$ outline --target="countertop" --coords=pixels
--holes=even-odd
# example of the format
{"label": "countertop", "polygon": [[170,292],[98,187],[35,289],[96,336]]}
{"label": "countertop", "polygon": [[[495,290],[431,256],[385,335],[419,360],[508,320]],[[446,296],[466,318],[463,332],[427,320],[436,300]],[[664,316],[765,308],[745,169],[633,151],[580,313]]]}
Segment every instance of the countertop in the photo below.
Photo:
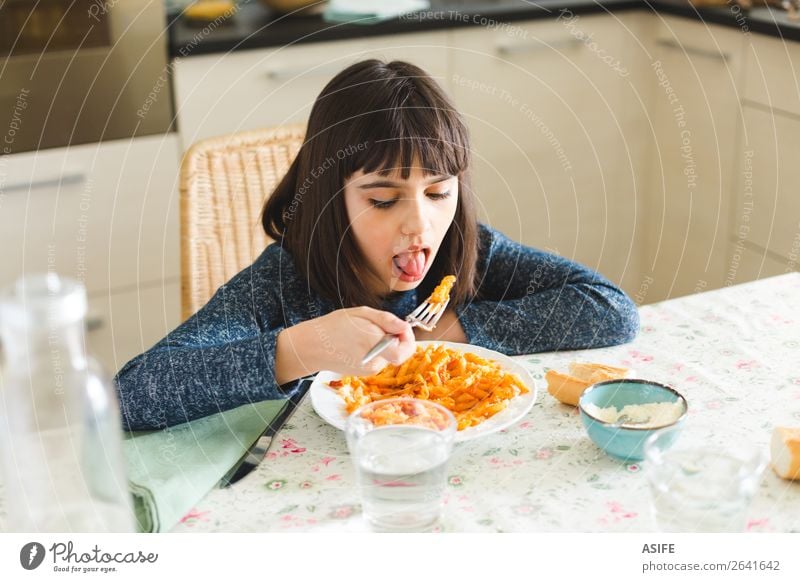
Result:
{"label": "countertop", "polygon": [[395,18],[375,24],[327,23],[321,15],[287,16],[274,13],[255,0],[251,0],[242,4],[231,17],[206,25],[190,23],[174,12],[168,13],[169,47],[171,57],[181,57],[256,48],[325,41],[459,27],[486,26],[487,18],[500,23],[541,18],[556,18],[562,9],[568,9],[574,14],[585,14],[641,10],[678,15],[759,33],[800,41],[800,21],[789,20],[785,13],[764,8],[755,8],[746,15],[728,7],[697,9],[683,0],[432,0],[430,9],[411,17]]}
{"label": "countertop", "polygon": [[[601,349],[534,354],[515,358],[535,377],[539,391],[534,407],[522,420],[504,431],[458,444],[449,463],[443,531],[493,532],[497,531],[644,532],[657,530],[650,513],[650,494],[646,477],[647,463],[621,463],[608,457],[590,441],[574,408],[560,403],[548,394],[543,377],[548,367],[564,371],[572,360],[622,365],[636,370],[637,376],[670,384],[686,396],[690,412],[681,438],[700,438],[703,442],[729,445],[743,439],[767,452],[773,426],[800,426],[800,377],[796,364],[800,333],[800,274],[793,273],[640,307],[641,333],[633,343]],[[210,531],[244,532],[267,531],[362,531],[364,527],[353,470],[343,434],[316,415],[308,397],[278,436],[273,450],[254,471],[228,489],[214,489],[174,527],[173,532]],[[747,517],[747,532],[800,532],[800,484],[781,480],[767,467]]]}

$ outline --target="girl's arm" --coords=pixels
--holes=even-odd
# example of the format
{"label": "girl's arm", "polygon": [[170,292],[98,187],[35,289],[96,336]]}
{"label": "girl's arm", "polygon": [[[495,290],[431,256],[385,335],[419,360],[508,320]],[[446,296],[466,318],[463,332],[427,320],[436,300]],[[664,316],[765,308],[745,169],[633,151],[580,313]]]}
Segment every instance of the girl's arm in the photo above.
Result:
{"label": "girl's arm", "polygon": [[639,316],[635,305],[627,295],[612,283],[591,269],[563,257],[525,246],[484,225],[480,225],[481,250],[478,270],[481,276],[478,300],[456,307],[455,312],[469,343],[493,349],[509,355],[515,355],[545,351],[591,348],[625,343],[635,339],[639,328]]}
{"label": "girl's arm", "polygon": [[282,390],[275,381],[274,370],[277,339],[285,326],[259,320],[254,307],[256,301],[265,303],[263,312],[279,315],[282,310],[273,284],[266,283],[257,263],[242,271],[219,289],[205,306],[146,352],[129,361],[115,377],[124,427],[129,430],[159,429],[253,402],[284,397],[291,393]]}
{"label": "girl's arm", "polygon": [[[159,429],[255,402],[286,397],[299,386],[297,379],[322,369],[335,370],[346,375],[376,374],[388,361],[401,362],[414,352],[414,335],[408,323],[390,313],[365,307],[338,310],[311,318],[304,308],[312,301],[305,282],[296,274],[285,252],[271,244],[252,266],[239,273],[219,289],[205,306],[149,350],[127,363],[115,377],[124,427],[129,430]],[[396,334],[402,339],[364,367],[360,365],[361,357],[386,333]]]}

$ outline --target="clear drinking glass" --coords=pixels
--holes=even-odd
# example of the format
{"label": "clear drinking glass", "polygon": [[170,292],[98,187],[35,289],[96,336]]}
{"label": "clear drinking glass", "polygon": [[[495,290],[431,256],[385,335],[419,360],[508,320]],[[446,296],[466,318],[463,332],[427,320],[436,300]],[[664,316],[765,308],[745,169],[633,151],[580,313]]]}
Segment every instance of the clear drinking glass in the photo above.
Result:
{"label": "clear drinking glass", "polygon": [[656,432],[647,439],[644,448],[647,474],[652,496],[652,511],[659,530],[666,532],[739,532],[745,529],[747,512],[767,462],[765,451],[743,439],[718,442],[686,434],[679,440],[676,428],[666,428]]}
{"label": "clear drinking glass", "polygon": [[377,531],[403,532],[428,531],[439,522],[443,507],[443,496],[446,483],[446,468],[452,449],[456,428],[455,418],[449,410],[433,402],[404,398],[375,401],[358,409],[349,417],[346,430],[348,446],[356,469],[357,482],[361,493],[363,513],[370,526]]}

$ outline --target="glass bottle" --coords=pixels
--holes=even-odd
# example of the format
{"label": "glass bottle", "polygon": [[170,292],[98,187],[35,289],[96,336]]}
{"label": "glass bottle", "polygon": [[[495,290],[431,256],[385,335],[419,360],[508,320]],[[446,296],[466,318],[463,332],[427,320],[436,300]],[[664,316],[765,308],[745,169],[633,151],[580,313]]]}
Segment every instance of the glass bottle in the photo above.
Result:
{"label": "glass bottle", "polygon": [[5,491],[8,530],[16,532],[130,532],[135,531],[122,447],[120,414],[112,381],[97,362],[86,356],[85,340],[86,292],[81,283],[49,273],[24,277],[0,295],[0,335],[4,363],[0,381],[0,465]]}

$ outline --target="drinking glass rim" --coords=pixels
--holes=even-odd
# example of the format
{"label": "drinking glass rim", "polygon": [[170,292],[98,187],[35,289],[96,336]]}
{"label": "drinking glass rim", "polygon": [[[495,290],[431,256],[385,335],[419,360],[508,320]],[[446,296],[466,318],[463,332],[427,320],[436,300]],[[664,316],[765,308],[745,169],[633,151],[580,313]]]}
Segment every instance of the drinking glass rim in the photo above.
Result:
{"label": "drinking glass rim", "polygon": [[[418,426],[418,428],[425,428],[432,431],[444,434],[450,433],[454,436],[457,431],[457,422],[453,413],[448,409],[440,404],[427,400],[412,398],[395,397],[393,398],[372,401],[364,404],[355,410],[348,416],[345,431],[349,433],[354,423],[360,418],[367,421],[360,415],[366,410],[381,405],[409,401],[433,408],[443,413],[448,420],[448,425],[441,429],[436,429],[428,427]],[[389,423],[378,425],[373,424],[374,429],[386,427],[401,427],[405,426],[414,427],[414,424],[396,423]]]}
{"label": "drinking glass rim", "polygon": [[676,449],[672,449],[675,443],[666,449],[659,449],[653,445],[663,435],[672,432],[676,434],[676,440],[687,431],[684,427],[670,425],[653,431],[645,440],[643,445],[644,459],[649,466],[663,464],[662,455],[679,450],[721,454],[731,456],[744,464],[753,466],[755,471],[759,472],[763,470],[768,462],[768,457],[762,448],[752,443],[746,443],[738,448],[728,445],[722,447],[711,444],[700,443],[696,444],[689,444],[685,442]]}

